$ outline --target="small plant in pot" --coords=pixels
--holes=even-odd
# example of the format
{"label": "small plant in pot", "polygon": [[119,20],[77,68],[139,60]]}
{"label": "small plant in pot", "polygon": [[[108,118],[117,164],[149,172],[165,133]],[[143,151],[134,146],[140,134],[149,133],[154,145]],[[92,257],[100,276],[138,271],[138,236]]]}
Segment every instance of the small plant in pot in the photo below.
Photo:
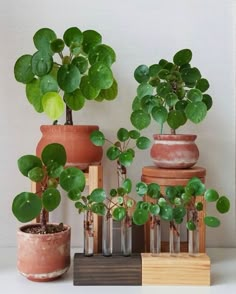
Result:
{"label": "small plant in pot", "polygon": [[[207,189],[200,179],[198,177],[194,177],[187,182],[186,186],[181,186],[179,185],[166,187],[164,192],[162,194],[160,187],[157,183],[145,184],[147,183],[140,183],[137,192],[143,199],[143,191],[146,196],[150,196],[148,200],[141,199],[143,200],[137,202],[134,214],[138,216],[133,219],[137,225],[142,225],[149,220],[150,231],[150,251],[153,253],[161,253],[161,221],[168,221],[170,224],[170,230],[169,249],[170,253],[175,254],[180,252],[180,243],[181,239],[180,232],[180,225],[187,215],[186,224],[186,228],[188,231],[188,250],[189,254],[195,254],[199,253],[199,214],[204,210],[204,201],[209,204],[215,204],[215,208],[218,214],[226,214],[230,209],[230,200],[224,195],[220,196],[220,193],[214,189],[210,188]],[[203,217],[203,223],[209,227],[214,228],[219,227],[221,223],[218,215],[208,215],[205,211]],[[139,193],[140,189],[142,193]],[[149,219],[147,216],[149,213]]]}
{"label": "small plant in pot", "polygon": [[12,204],[12,210],[14,215],[19,221],[24,223],[29,222],[38,217],[40,223],[28,224],[20,228],[17,233],[18,247],[18,256],[17,265],[19,272],[31,280],[36,281],[48,281],[57,278],[67,271],[70,265],[70,236],[71,230],[69,226],[62,224],[54,224],[48,223],[47,217],[47,213],[53,211],[60,205],[61,199],[61,194],[59,188],[61,188],[67,192],[70,198],[81,194],[85,186],[85,178],[84,174],[80,169],[73,167],[64,168],[66,161],[66,150],[61,144],[53,143],[46,146],[43,150],[40,158],[34,155],[24,155],[18,159],[18,167],[21,173],[32,181],[37,183],[37,189],[36,193],[28,192],[22,192],[15,197]]}
{"label": "small plant in pot", "polygon": [[[142,150],[149,148],[151,142],[148,138],[141,135],[139,131],[135,130],[128,130],[125,128],[121,128],[117,131],[115,142],[112,142],[108,139],[106,139],[104,134],[100,131],[94,131],[90,137],[93,143],[98,146],[103,146],[106,142],[109,146],[107,149],[106,154],[109,160],[116,162],[117,183],[117,187],[111,189],[104,202],[106,211],[103,221],[103,253],[106,257],[112,255],[112,219],[121,222],[121,250],[124,256],[129,256],[132,251],[132,225],[133,209],[135,205],[135,199],[131,196],[133,183],[131,179],[127,177],[127,168],[131,166],[135,157],[136,148]],[[105,193],[104,189],[102,193]]]}
{"label": "small plant in pot", "polygon": [[[14,69],[15,79],[26,85],[26,95],[29,102],[39,114],[43,112],[54,121],[54,126],[40,126],[43,136],[37,148],[37,154],[40,154],[44,146],[49,143],[57,142],[62,144],[66,147],[68,160],[68,164],[76,164],[81,168],[86,169],[89,163],[94,164],[98,164],[102,157],[102,149],[91,144],[89,136],[92,131],[98,129],[98,126],[73,126],[72,111],[78,111],[86,106],[86,101],[91,100],[98,102],[109,101],[115,99],[118,91],[111,67],[116,59],[116,55],[113,49],[109,46],[102,43],[102,36],[97,31],[91,30],[82,31],[76,27],[71,27],[65,31],[62,38],[59,38],[53,30],[49,28],[41,28],[33,35],[33,42],[37,51],[33,54],[25,54],[16,61]],[[66,110],[66,119],[65,126],[57,125],[57,120],[63,115]],[[78,142],[83,141],[83,146]],[[85,143],[89,145],[84,148]],[[77,155],[71,155],[76,152]],[[64,141],[61,140],[65,137]]]}
{"label": "small plant in pot", "polygon": [[[184,49],[177,52],[174,56],[172,62],[162,59],[156,64],[150,66],[142,65],[138,66],[134,72],[134,76],[139,85],[137,89],[137,95],[133,100],[131,117],[130,118],[132,123],[137,129],[141,130],[148,127],[153,119],[160,127],[160,134],[154,134],[154,140],[155,142],[151,150],[151,156],[154,162],[158,167],[169,168],[187,168],[192,166],[196,163],[199,156],[199,152],[195,143],[196,135],[176,135],[176,130],[190,121],[197,124],[203,121],[212,105],[212,99],[210,95],[205,92],[209,89],[209,83],[207,79],[203,78],[198,68],[191,65],[192,53],[190,49]],[[163,127],[165,123],[170,127],[170,134],[163,134]],[[180,151],[182,146],[186,151],[182,154],[187,158],[181,158]]]}

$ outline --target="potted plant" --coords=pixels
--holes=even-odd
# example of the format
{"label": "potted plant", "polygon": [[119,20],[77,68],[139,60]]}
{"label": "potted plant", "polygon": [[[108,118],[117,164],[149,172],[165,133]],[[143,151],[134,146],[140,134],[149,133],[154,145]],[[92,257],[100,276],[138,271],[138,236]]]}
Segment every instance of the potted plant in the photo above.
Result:
{"label": "potted plant", "polygon": [[[131,196],[133,183],[131,179],[127,177],[127,167],[131,166],[135,157],[135,149],[145,150],[145,149],[149,148],[151,141],[146,137],[141,135],[139,131],[135,130],[128,130],[125,128],[120,128],[116,134],[116,141],[112,142],[108,139],[105,136],[101,131],[93,131],[90,137],[92,142],[97,146],[103,146],[105,142],[109,144],[106,153],[109,160],[116,162],[117,183],[117,187],[111,189],[109,195],[107,195],[104,203],[106,211],[103,220],[103,253],[106,257],[112,255],[112,219],[121,222],[121,249],[124,256],[129,256],[132,251],[132,224],[133,210],[135,202],[134,198]],[[105,193],[104,189],[102,193]]]}
{"label": "potted plant", "polygon": [[[25,54],[16,61],[14,68],[15,79],[26,85],[26,95],[29,102],[33,106],[36,111],[40,113],[44,112],[48,117],[54,121],[53,126],[41,126],[41,130],[43,135],[37,147],[36,153],[40,154],[44,146],[49,143],[58,142],[65,146],[67,154],[68,165],[76,165],[83,169],[87,168],[89,164],[99,164],[102,157],[102,148],[94,146],[89,140],[89,136],[92,131],[98,129],[98,126],[84,126],[86,125],[73,126],[72,111],[78,111],[85,107],[87,100],[93,100],[99,102],[104,100],[109,101],[115,99],[118,91],[111,67],[116,59],[116,55],[113,49],[109,46],[102,43],[102,36],[97,32],[93,30],[87,30],[83,32],[78,27],[70,27],[64,33],[62,38],[57,37],[56,33],[51,28],[41,28],[33,35],[33,41],[37,51],[33,54]],[[66,120],[65,125],[58,125],[57,120],[63,115],[66,110]]]}
{"label": "potted plant", "polygon": [[61,199],[61,194],[59,188],[61,188],[67,192],[69,197],[74,198],[79,197],[85,186],[85,177],[83,172],[79,169],[75,167],[69,167],[64,169],[66,162],[66,150],[61,144],[53,143],[46,146],[42,151],[41,158],[34,155],[24,155],[18,159],[18,167],[21,173],[32,181],[37,183],[38,190],[34,193],[30,192],[22,192],[15,196],[12,205],[12,211],[14,215],[20,222],[24,223],[29,222],[39,216],[40,222],[26,225],[20,227],[17,233],[18,247],[18,256],[17,265],[19,272],[31,280],[36,281],[47,281],[57,278],[67,271],[70,265],[70,240],[71,228],[67,225],[60,223],[61,224],[48,223],[47,216],[47,212],[53,211],[59,206]]}
{"label": "potted plant", "polygon": [[[192,166],[196,163],[199,156],[199,152],[195,143],[196,135],[184,135],[182,134],[176,135],[176,130],[185,124],[190,121],[196,124],[201,122],[206,117],[207,111],[212,107],[212,99],[210,95],[205,92],[209,89],[209,83],[207,79],[203,78],[198,68],[191,65],[192,53],[190,49],[184,49],[177,52],[174,56],[172,62],[162,59],[156,64],[150,66],[142,65],[138,66],[134,72],[134,77],[139,84],[137,90],[137,94],[133,101],[131,117],[130,118],[133,125],[139,130],[146,128],[150,125],[152,118],[160,127],[160,133],[153,136],[155,142],[151,149],[151,156],[154,162],[158,167],[169,168],[187,168]],[[165,123],[170,127],[171,134],[163,134],[163,127]]]}
{"label": "potted plant", "polygon": [[[199,223],[198,212],[203,211],[203,202],[196,197],[203,195],[204,200],[208,203],[215,203],[215,206],[217,213],[224,214],[230,210],[230,202],[227,196],[220,196],[219,192],[211,188],[206,189],[206,187],[198,177],[194,177],[187,182],[186,186],[171,186],[166,188],[164,193],[160,193],[160,186],[156,183],[147,184],[142,181],[137,187],[137,194],[143,198],[143,194],[149,196],[149,201],[143,199],[136,204],[133,221],[138,225],[143,225],[150,218],[150,251],[153,253],[160,253],[161,247],[160,221],[168,221],[170,224],[170,232],[169,249],[170,253],[175,254],[180,252],[180,228],[179,226],[187,215],[186,227],[188,231],[188,250],[190,254],[194,254],[199,253],[199,241],[198,237]],[[218,216],[207,215],[205,212],[203,222],[209,227],[215,228],[220,226],[220,220]]]}

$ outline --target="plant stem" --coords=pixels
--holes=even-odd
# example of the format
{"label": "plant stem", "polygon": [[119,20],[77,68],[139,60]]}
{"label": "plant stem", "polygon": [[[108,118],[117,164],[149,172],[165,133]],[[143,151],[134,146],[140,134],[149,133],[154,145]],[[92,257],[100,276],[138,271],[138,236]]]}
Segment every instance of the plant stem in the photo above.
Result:
{"label": "plant stem", "polygon": [[176,135],[176,130],[175,129],[171,129],[171,133],[172,135]]}
{"label": "plant stem", "polygon": [[47,213],[45,209],[44,208],[41,210],[40,217],[40,221],[43,231],[47,232],[46,231],[47,217]]}
{"label": "plant stem", "polygon": [[64,124],[69,125],[73,125],[72,115],[72,111],[66,104],[66,123]]}
{"label": "plant stem", "polygon": [[117,166],[118,182],[118,187],[120,187],[123,181],[124,180],[126,179],[127,171],[126,167],[119,163],[121,162],[117,161]]}

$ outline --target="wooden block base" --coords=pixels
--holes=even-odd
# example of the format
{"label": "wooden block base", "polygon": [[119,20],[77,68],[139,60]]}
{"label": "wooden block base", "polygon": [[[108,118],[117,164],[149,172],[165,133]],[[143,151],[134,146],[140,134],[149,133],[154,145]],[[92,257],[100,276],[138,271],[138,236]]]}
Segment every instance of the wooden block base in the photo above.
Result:
{"label": "wooden block base", "polygon": [[153,256],[149,253],[142,253],[142,285],[210,285],[210,261],[209,257],[205,254],[199,254],[196,256],[190,256],[186,253],[181,253],[176,256],[172,256],[168,253],[162,253],[157,256]]}
{"label": "wooden block base", "polygon": [[140,254],[134,254],[130,257],[126,257],[118,255],[114,255],[110,257],[105,257],[101,255],[95,255],[91,257],[86,257],[82,254],[76,253],[74,257],[74,275],[73,279],[74,285],[81,285],[85,286],[98,285],[136,285],[142,285],[142,265],[141,258]]}

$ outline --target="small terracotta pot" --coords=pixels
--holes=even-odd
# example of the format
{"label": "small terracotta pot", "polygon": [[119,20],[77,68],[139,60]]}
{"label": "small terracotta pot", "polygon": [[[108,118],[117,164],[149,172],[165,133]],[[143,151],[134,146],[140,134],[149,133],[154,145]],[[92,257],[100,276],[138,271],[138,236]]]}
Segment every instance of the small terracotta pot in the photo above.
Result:
{"label": "small terracotta pot", "polygon": [[160,135],[156,134],[153,135],[154,143],[150,151],[151,157],[155,165],[160,168],[167,168],[174,169],[189,168],[196,164],[199,157],[199,151],[197,146],[195,143],[196,135],[187,135],[183,134],[177,135]]}
{"label": "small terracotta pot", "polygon": [[78,167],[83,170],[87,169],[89,165],[96,165],[100,164],[102,158],[103,152],[102,147],[95,146],[90,140],[90,135],[94,130],[98,130],[100,127],[93,125],[88,126],[86,125],[41,125],[40,129],[42,133],[42,137],[39,142],[37,146],[36,151],[37,156],[41,156],[41,152],[45,146],[51,143],[58,143],[62,144],[65,148],[67,153],[67,166],[74,166]]}
{"label": "small terracotta pot", "polygon": [[60,277],[62,275],[69,269],[70,263],[70,250],[71,228],[65,225],[66,230],[58,233],[50,234],[35,234],[25,233],[24,229],[29,228],[27,227],[37,226],[37,224],[31,224],[19,228],[17,232],[17,243],[18,247],[17,254],[17,267],[20,273],[29,279],[29,280],[41,282],[53,280]]}

